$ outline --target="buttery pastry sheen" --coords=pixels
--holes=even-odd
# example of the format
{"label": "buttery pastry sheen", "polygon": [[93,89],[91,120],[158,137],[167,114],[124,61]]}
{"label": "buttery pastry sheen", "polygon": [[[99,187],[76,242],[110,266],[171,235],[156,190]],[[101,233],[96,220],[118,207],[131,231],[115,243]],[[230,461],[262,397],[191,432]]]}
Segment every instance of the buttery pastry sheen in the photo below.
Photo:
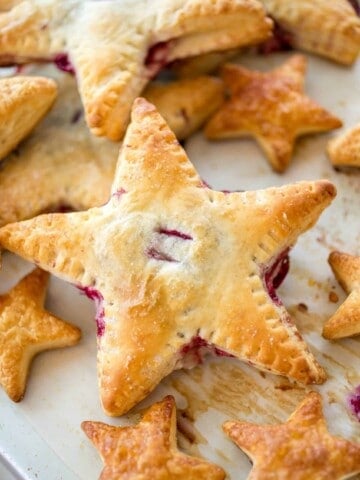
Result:
{"label": "buttery pastry sheen", "polygon": [[109,415],[122,415],[147,395],[172,370],[201,361],[204,353],[209,352],[224,356],[234,356],[264,370],[283,375],[304,383],[322,383],[326,375],[306,346],[288,313],[275,292],[286,269],[287,252],[300,234],[312,226],[335,195],[335,188],[329,181],[306,182],[258,191],[227,193],[213,191],[205,186],[173,134],[154,107],[141,98],[134,103],[132,118],[121,151],[109,201],[105,206],[78,213],[43,215],[28,221],[8,225],[0,229],[0,244],[45,269],[79,286],[98,305],[98,368],[101,398],[104,409]]}
{"label": "buttery pastry sheen", "polygon": [[226,434],[253,460],[253,467],[247,480],[272,480],[276,479],[289,480],[341,480],[351,477],[360,471],[360,445],[332,435],[328,432],[325,419],[322,410],[322,398],[317,392],[310,392],[287,421],[286,423],[278,425],[257,425],[252,423],[237,421],[228,421],[222,426]]}
{"label": "buttery pastry sheen", "polygon": [[219,467],[204,460],[186,455],[177,450],[176,441],[176,406],[173,396],[167,396],[161,401],[154,404],[146,411],[137,425],[126,427],[115,427],[100,422],[86,421],[81,424],[82,428],[98,450],[105,464],[99,480],[117,480],[121,479],[134,480],[152,479],[157,480],[224,480],[225,472]]}
{"label": "buttery pastry sheen", "polygon": [[49,274],[39,269],[35,269],[25,277],[11,290],[6,294],[0,296],[0,383],[10,398],[16,402],[20,401],[24,396],[29,368],[33,357],[42,351],[57,348],[75,345],[79,341],[81,333],[78,328],[63,321],[43,309]]}
{"label": "buttery pastry sheen", "polygon": [[154,0],[121,0],[105,1],[79,0],[66,1],[60,0],[26,0],[13,2],[11,10],[0,13],[0,64],[29,62],[37,59],[54,61],[66,71],[75,72],[85,110],[87,124],[93,133],[114,140],[120,140],[125,131],[133,101],[164,65],[178,59],[216,50],[220,51],[265,39],[270,33],[272,22],[266,16],[262,4],[256,0]]}
{"label": "buttery pastry sheen", "polygon": [[261,0],[267,11],[285,31],[290,34],[291,42],[294,47],[315,53],[326,57],[340,63],[348,65],[355,61],[360,51],[360,19],[350,4],[349,0],[265,0]]}
{"label": "buttery pastry sheen", "polygon": [[327,152],[331,162],[334,167],[360,167],[360,124],[358,124],[336,137],[330,140],[327,146]]}
{"label": "buttery pastry sheen", "polygon": [[37,124],[45,115],[52,105],[57,95],[57,87],[54,81],[50,79],[41,77],[23,77],[0,78],[0,160],[4,158],[7,154],[17,146],[19,142],[29,134]]}
{"label": "buttery pastry sheen", "polygon": [[[92,207],[103,205],[109,198],[113,178],[120,144],[91,135],[86,126],[81,103],[74,78],[50,66],[25,67],[27,73],[54,76],[59,86],[59,96],[53,108],[38,128],[11,154],[4,161],[0,170],[0,226],[10,223],[30,218],[45,212],[68,210],[85,210]],[[160,107],[162,113],[179,138],[184,139],[196,129],[200,127],[203,122],[223,100],[223,86],[220,80],[207,76],[172,82],[167,85],[150,83],[144,94]]]}
{"label": "buttery pastry sheen", "polygon": [[333,251],[329,257],[329,263],[338,281],[348,295],[347,299],[338,309],[334,314],[325,324],[323,330],[323,337],[330,339],[337,339],[360,334],[360,256],[356,256],[337,251]]}
{"label": "buttery pastry sheen", "polygon": [[236,64],[225,64],[222,69],[222,78],[230,93],[230,97],[206,124],[205,131],[207,138],[215,140],[251,136],[255,138],[265,153],[273,169],[280,173],[286,170],[291,160],[296,139],[302,135],[326,131],[340,127],[343,122],[304,94],[304,83],[306,67],[306,58],[300,54],[292,56],[280,66],[268,72],[253,71]]}

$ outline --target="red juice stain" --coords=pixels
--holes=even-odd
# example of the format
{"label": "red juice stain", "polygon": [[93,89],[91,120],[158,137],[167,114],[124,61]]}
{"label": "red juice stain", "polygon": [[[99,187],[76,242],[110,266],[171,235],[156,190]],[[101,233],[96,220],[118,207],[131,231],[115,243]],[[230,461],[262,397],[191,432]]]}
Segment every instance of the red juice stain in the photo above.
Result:
{"label": "red juice stain", "polygon": [[357,418],[358,421],[360,421],[360,385],[356,387],[354,391],[350,393],[347,400],[348,404],[348,406],[353,415]]}

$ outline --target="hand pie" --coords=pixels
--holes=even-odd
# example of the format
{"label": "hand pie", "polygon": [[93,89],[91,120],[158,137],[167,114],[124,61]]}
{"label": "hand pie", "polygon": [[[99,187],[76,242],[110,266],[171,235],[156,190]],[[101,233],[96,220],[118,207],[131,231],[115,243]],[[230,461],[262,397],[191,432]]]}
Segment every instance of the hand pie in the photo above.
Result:
{"label": "hand pie", "polygon": [[118,480],[123,478],[129,480],[147,479],[162,480],[224,480],[225,472],[219,467],[204,460],[186,455],[178,451],[176,445],[176,406],[173,396],[167,396],[161,401],[152,405],[144,414],[141,421],[135,426],[121,427],[111,426],[100,422],[86,421],[81,424],[82,428],[98,450],[105,464],[99,480]]}
{"label": "hand pie", "polygon": [[[48,66],[29,70],[55,76],[59,86],[59,97],[54,107],[42,123],[24,143],[3,162],[0,172],[0,226],[13,222],[30,218],[41,213],[66,209],[75,210],[83,210],[104,204],[109,198],[119,147],[116,143],[92,136],[86,126],[74,78]],[[180,138],[185,138],[203,123],[204,119],[221,103],[223,96],[222,82],[214,78],[205,76],[200,78],[190,79],[159,86],[150,84],[145,94],[159,105],[164,116]]]}
{"label": "hand pie", "polygon": [[360,21],[349,0],[303,0],[299,1],[285,0],[261,0],[268,13],[291,38],[291,42],[294,47],[312,52],[326,57],[343,64],[352,64],[356,59],[360,50]]}
{"label": "hand pie", "polygon": [[272,21],[266,17],[261,3],[256,0],[237,0],[229,1],[197,0],[177,1],[117,0],[109,2],[86,0],[74,0],[70,2],[59,0],[50,0],[45,3],[41,0],[18,1],[9,11],[0,14],[0,59],[2,64],[29,62],[38,59],[54,61],[66,71],[75,72],[85,110],[87,124],[94,134],[114,140],[121,139],[126,129],[132,102],[163,66],[177,59],[217,50],[222,51],[266,38],[270,32]]}
{"label": "hand pie", "polygon": [[259,425],[238,421],[229,421],[224,423],[223,428],[225,432],[253,461],[253,467],[248,478],[252,480],[271,480],[275,479],[292,480],[341,480],[354,475],[360,471],[360,445],[332,435],[328,432],[322,410],[322,403],[321,396],[315,392],[310,392],[287,421],[286,423],[278,425]]}
{"label": "hand pie", "polygon": [[196,78],[185,79],[170,83],[162,84],[157,82],[151,83],[144,93],[144,96],[149,102],[154,104],[169,126],[176,136],[178,140],[183,140],[199,129],[208,118],[211,115],[220,107],[224,100],[224,89],[223,84],[219,79],[208,76],[194,77]]}
{"label": "hand pie", "polygon": [[227,64],[222,69],[222,77],[230,92],[230,98],[216,114],[210,119],[205,128],[205,134],[208,138],[213,140],[251,136],[255,138],[264,151],[273,169],[280,173],[286,169],[292,157],[295,140],[298,136],[311,133],[327,131],[341,126],[342,122],[304,94],[304,79],[306,67],[306,58],[301,55],[294,55],[281,66],[269,72],[251,71],[235,64]]}
{"label": "hand pie", "polygon": [[327,152],[331,162],[334,167],[360,167],[360,123],[354,127],[330,141],[327,147]]}
{"label": "hand pie", "polygon": [[36,269],[25,277],[11,290],[5,295],[0,295],[0,383],[13,401],[18,402],[23,398],[26,386],[26,381],[31,361],[36,354],[42,351],[57,348],[71,346],[78,343],[81,334],[78,328],[67,323],[50,314],[43,307],[49,274],[39,269]]}
{"label": "hand pie", "polygon": [[57,87],[54,81],[46,78],[34,77],[14,77],[0,79],[0,160],[4,158],[11,150],[15,148],[22,139],[27,136],[36,125],[44,116],[50,108],[56,97],[57,91]]}
{"label": "hand pie", "polygon": [[132,118],[121,151],[109,201],[105,206],[77,213],[43,215],[27,221],[8,225],[0,229],[0,245],[75,284],[97,303],[98,347],[98,369],[101,399],[105,411],[112,416],[124,414],[156,387],[163,378],[175,369],[201,362],[204,353],[209,352],[222,356],[234,356],[264,370],[283,375],[305,383],[322,383],[327,377],[308,349],[275,291],[287,272],[289,250],[300,234],[312,226],[335,195],[335,188],[329,181],[304,182],[283,187],[243,193],[226,193],[213,191],[205,186],[171,131],[153,106],[142,98],[134,103]]}
{"label": "hand pie", "polygon": [[336,339],[360,334],[360,256],[355,256],[335,251],[329,255],[329,263],[338,281],[348,295],[348,297],[335,313],[325,324],[323,330],[323,337],[330,339]]}

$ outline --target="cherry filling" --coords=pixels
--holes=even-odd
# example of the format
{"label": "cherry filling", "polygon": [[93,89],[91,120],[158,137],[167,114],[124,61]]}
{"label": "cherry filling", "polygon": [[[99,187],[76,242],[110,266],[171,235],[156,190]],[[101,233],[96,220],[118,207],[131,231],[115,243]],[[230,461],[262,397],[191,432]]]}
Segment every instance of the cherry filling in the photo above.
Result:
{"label": "cherry filling", "polygon": [[292,35],[284,29],[271,17],[274,23],[273,34],[269,39],[259,45],[258,50],[259,53],[266,55],[271,53],[284,51],[288,51],[293,49],[292,42]]}
{"label": "cherry filling", "polygon": [[163,67],[169,63],[168,60],[170,50],[173,44],[173,41],[166,41],[164,42],[159,42],[151,46],[148,50],[147,55],[144,61],[149,77],[149,78],[153,78]]}
{"label": "cherry filling", "polygon": [[348,0],[350,4],[351,4],[358,16],[360,16],[360,5],[358,0]]}
{"label": "cherry filling", "polygon": [[282,304],[280,300],[277,295],[276,290],[281,284],[285,278],[289,270],[290,265],[289,256],[289,248],[285,249],[275,260],[264,272],[264,281],[269,295],[275,304],[279,306]]}
{"label": "cherry filling", "polygon": [[210,343],[198,335],[195,335],[190,341],[190,342],[183,346],[180,351],[182,367],[183,366],[190,368],[195,365],[203,363],[203,359],[207,354],[211,354],[215,356],[224,357],[234,357],[234,356]]}
{"label": "cherry filling", "polygon": [[184,240],[192,240],[193,238],[189,235],[181,232],[177,230],[173,230],[163,229],[163,228],[158,230],[158,233],[170,236],[174,236],[180,238]]}
{"label": "cherry filling", "polygon": [[78,287],[80,291],[86,295],[87,297],[95,302],[96,309],[96,313],[95,318],[97,326],[97,336],[100,337],[104,334],[105,328],[105,315],[104,311],[103,304],[104,299],[102,295],[99,291],[92,287],[88,286],[89,287]]}
{"label": "cherry filling", "polygon": [[[161,241],[159,239],[156,243],[147,248],[146,253],[147,256],[156,260],[172,262],[179,262],[177,260],[167,253],[160,250],[163,249],[164,245],[161,245]],[[158,234],[163,235],[170,237],[175,237],[184,240],[193,240],[193,237],[189,235],[178,230],[174,229],[159,228],[157,231]]]}
{"label": "cherry filling", "polygon": [[351,411],[356,417],[360,422],[360,384],[348,397],[348,405]]}
{"label": "cherry filling", "polygon": [[73,65],[70,61],[68,55],[65,53],[60,53],[55,56],[55,57],[53,61],[59,70],[75,75],[75,69]]}

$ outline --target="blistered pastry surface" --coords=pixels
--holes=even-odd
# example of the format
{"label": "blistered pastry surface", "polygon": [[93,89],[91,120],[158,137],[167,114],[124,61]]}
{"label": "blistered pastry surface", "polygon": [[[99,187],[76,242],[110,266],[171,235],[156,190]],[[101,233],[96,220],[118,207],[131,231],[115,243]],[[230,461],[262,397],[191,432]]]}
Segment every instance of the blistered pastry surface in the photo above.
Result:
{"label": "blistered pastry surface", "polygon": [[[347,396],[359,383],[359,338],[354,338],[331,343],[321,338],[322,325],[346,298],[330,269],[326,259],[332,249],[356,253],[359,243],[358,212],[353,201],[359,193],[359,174],[338,173],[333,170],[325,154],[326,143],[333,135],[301,140],[297,146],[292,164],[282,178],[272,173],[262,154],[250,140],[240,144],[235,141],[209,145],[199,134],[186,144],[187,151],[203,178],[216,189],[245,189],[260,188],[287,183],[301,179],[329,178],[337,185],[338,196],[313,230],[301,238],[291,253],[291,267],[289,275],[280,289],[280,297],[295,319],[298,327],[318,359],[328,372],[330,379],[318,389],[323,394],[325,415],[331,432],[355,441],[359,438],[360,430],[359,423],[347,408]],[[61,356],[56,352],[35,361],[26,397],[16,408],[16,420],[32,430],[32,439],[40,435],[49,448],[47,459],[30,456],[23,465],[24,474],[35,477],[34,473],[46,475],[59,460],[68,479],[89,478],[101,472],[102,464],[80,429],[78,420],[92,419],[119,425],[130,424],[127,417],[111,420],[100,412],[98,397],[95,359],[96,355],[94,308],[78,290],[57,280],[51,280],[48,302],[55,313],[82,327],[84,341],[75,349],[67,349]],[[168,393],[175,393],[178,404],[181,429],[178,439],[185,452],[200,455],[221,465],[228,472],[231,479],[245,479],[250,471],[249,461],[221,432],[222,421],[241,417],[246,421],[274,423],[285,421],[303,399],[308,389],[294,386],[280,377],[261,374],[252,367],[241,365],[237,360],[222,358],[208,361],[194,370],[176,372],[166,379],[159,387],[139,408],[143,408]],[[344,70],[318,59],[310,58],[306,92],[344,120],[346,128],[350,128],[358,119],[358,107],[354,99],[360,96],[359,86],[355,80],[360,73],[357,65],[354,70]],[[16,281],[27,267],[9,255],[4,255],[1,276],[3,289]],[[284,56],[253,60],[248,58],[244,62],[247,67],[269,69],[283,63]],[[13,431],[7,433],[6,444],[10,457],[25,462],[25,453],[11,448],[15,441],[22,442]],[[0,392],[2,403],[2,423],[14,411],[7,406],[4,393]],[[329,301],[330,292],[336,292],[339,300],[336,304]],[[47,378],[48,396],[43,395],[44,377]],[[0,445],[5,445],[5,438],[0,430]],[[51,471],[54,477],[58,469]],[[60,387],[65,382],[68,388]]]}

